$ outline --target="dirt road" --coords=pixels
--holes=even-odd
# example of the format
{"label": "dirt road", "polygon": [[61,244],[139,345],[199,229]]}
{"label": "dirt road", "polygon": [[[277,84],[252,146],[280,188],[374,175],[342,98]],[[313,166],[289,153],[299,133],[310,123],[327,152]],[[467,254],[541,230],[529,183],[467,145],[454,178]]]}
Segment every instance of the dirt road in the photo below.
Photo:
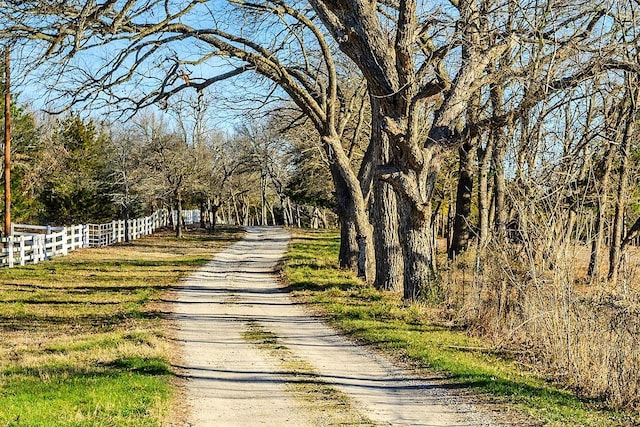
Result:
{"label": "dirt road", "polygon": [[244,239],[218,255],[183,285],[174,308],[179,340],[183,346],[184,360],[182,370],[186,379],[186,397],[189,410],[188,426],[310,426],[339,425],[484,426],[495,425],[471,405],[463,403],[435,381],[416,379],[377,356],[343,338],[336,332],[292,302],[277,284],[272,274],[274,268],[285,252],[289,238],[287,231],[271,228],[251,228]]}

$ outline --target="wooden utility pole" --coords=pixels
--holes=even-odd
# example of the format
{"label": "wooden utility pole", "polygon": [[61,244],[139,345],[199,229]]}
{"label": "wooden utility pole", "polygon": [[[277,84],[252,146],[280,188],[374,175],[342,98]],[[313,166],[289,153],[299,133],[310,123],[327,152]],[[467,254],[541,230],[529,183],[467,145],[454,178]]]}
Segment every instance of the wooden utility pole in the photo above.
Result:
{"label": "wooden utility pole", "polygon": [[5,58],[4,63],[5,73],[4,91],[5,95],[4,112],[5,135],[4,139],[5,151],[4,165],[5,191],[4,197],[5,205],[5,221],[4,226],[5,236],[11,236],[11,177],[10,175],[11,171],[11,104],[10,73],[10,50],[8,46],[5,49]]}

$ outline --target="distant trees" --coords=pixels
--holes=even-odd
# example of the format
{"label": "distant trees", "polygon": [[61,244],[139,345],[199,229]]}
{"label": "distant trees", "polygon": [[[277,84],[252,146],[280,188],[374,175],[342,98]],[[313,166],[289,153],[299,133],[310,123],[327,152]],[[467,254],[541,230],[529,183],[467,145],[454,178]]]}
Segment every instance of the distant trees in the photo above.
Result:
{"label": "distant trees", "polygon": [[119,210],[120,218],[125,219],[125,239],[128,243],[130,234],[128,220],[136,217],[144,211],[152,200],[145,191],[145,186],[149,176],[149,172],[143,163],[146,156],[142,142],[138,139],[134,130],[129,128],[111,130],[108,142],[104,148],[105,160],[105,169],[103,173],[108,184],[109,194],[111,201]]}

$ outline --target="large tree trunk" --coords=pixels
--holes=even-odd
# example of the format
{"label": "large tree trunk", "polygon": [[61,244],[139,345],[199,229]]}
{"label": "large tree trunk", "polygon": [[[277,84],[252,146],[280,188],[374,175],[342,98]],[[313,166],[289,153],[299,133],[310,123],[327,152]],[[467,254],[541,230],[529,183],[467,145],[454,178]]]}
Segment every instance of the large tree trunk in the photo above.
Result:
{"label": "large tree trunk", "polygon": [[341,234],[340,265],[345,268],[351,268],[358,272],[359,276],[363,277],[368,281],[372,281],[375,273],[372,237],[372,229],[369,223],[358,181],[350,183],[345,178],[345,171],[341,169],[337,162],[330,163],[330,169],[336,192],[337,207],[336,211],[340,219],[342,229]]}
{"label": "large tree trunk", "polygon": [[341,230],[341,235],[339,255],[339,266],[342,268],[357,271],[358,265],[358,248],[356,236],[357,236],[355,225],[353,201],[343,180],[336,167],[332,165],[330,167],[335,190],[336,204],[336,213],[339,219]]}
{"label": "large tree trunk", "polygon": [[345,215],[339,215],[340,231],[339,264],[341,268],[357,271],[358,265],[358,248],[357,235],[353,218],[350,218]]}
{"label": "large tree trunk", "polygon": [[371,215],[374,228],[374,235],[376,266],[376,277],[374,285],[379,290],[400,291],[403,287],[403,277],[404,271],[402,250],[399,235],[399,216],[397,204],[397,197],[393,189],[389,184],[376,180],[373,191],[374,199]]}
{"label": "large tree trunk", "polygon": [[471,204],[473,191],[473,173],[475,164],[473,155],[474,145],[471,141],[466,141],[459,149],[459,173],[456,196],[456,211],[454,220],[453,233],[451,244],[448,254],[449,259],[453,259],[459,254],[466,250],[471,236],[470,218],[471,214]]}
{"label": "large tree trunk", "polygon": [[400,238],[404,253],[404,300],[413,301],[420,299],[435,300],[439,297],[439,287],[437,280],[435,261],[435,249],[433,245],[433,231],[430,220],[430,209],[416,210],[415,204],[408,200],[401,198],[399,202],[400,212]]}
{"label": "large tree trunk", "polygon": [[[380,120],[389,138],[389,147],[405,146],[411,156],[394,155],[388,164],[379,165],[379,178],[392,185],[397,197],[399,217],[399,239],[403,262],[403,293],[405,301],[414,301],[422,297],[434,300],[440,293],[438,286],[435,259],[435,239],[431,215],[431,203],[437,175],[437,154],[439,150],[435,144],[427,148],[416,146],[417,140],[412,147],[407,146],[403,133],[397,133],[390,126],[400,121],[384,111],[393,111],[395,105],[389,100],[379,101],[381,107]],[[417,130],[409,128],[415,133],[412,138],[417,139]]]}
{"label": "large tree trunk", "polygon": [[[376,273],[374,285],[377,289],[395,291],[400,291],[403,287],[403,277],[404,273],[403,258],[399,235],[399,217],[396,193],[391,185],[379,179],[373,179],[373,196],[374,200],[371,213],[374,237],[376,264]],[[373,151],[374,158],[381,164],[387,164],[391,162],[391,151],[388,137],[381,126],[381,121],[376,115],[380,112],[376,97],[370,97],[372,107],[373,123],[370,147]],[[377,163],[373,163],[374,168]]]}

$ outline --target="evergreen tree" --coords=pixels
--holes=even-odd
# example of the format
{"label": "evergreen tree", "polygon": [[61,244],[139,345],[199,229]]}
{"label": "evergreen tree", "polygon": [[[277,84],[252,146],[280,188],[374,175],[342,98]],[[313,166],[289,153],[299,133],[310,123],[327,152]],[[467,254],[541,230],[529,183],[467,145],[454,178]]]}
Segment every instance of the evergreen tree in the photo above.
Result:
{"label": "evergreen tree", "polygon": [[56,153],[53,157],[55,164],[51,174],[46,180],[39,198],[44,206],[43,221],[55,224],[71,224],[108,221],[114,218],[117,213],[110,196],[110,188],[105,180],[106,162],[104,149],[107,137],[97,130],[94,121],[85,122],[78,116],[73,115],[59,121],[53,137],[52,147]]}

